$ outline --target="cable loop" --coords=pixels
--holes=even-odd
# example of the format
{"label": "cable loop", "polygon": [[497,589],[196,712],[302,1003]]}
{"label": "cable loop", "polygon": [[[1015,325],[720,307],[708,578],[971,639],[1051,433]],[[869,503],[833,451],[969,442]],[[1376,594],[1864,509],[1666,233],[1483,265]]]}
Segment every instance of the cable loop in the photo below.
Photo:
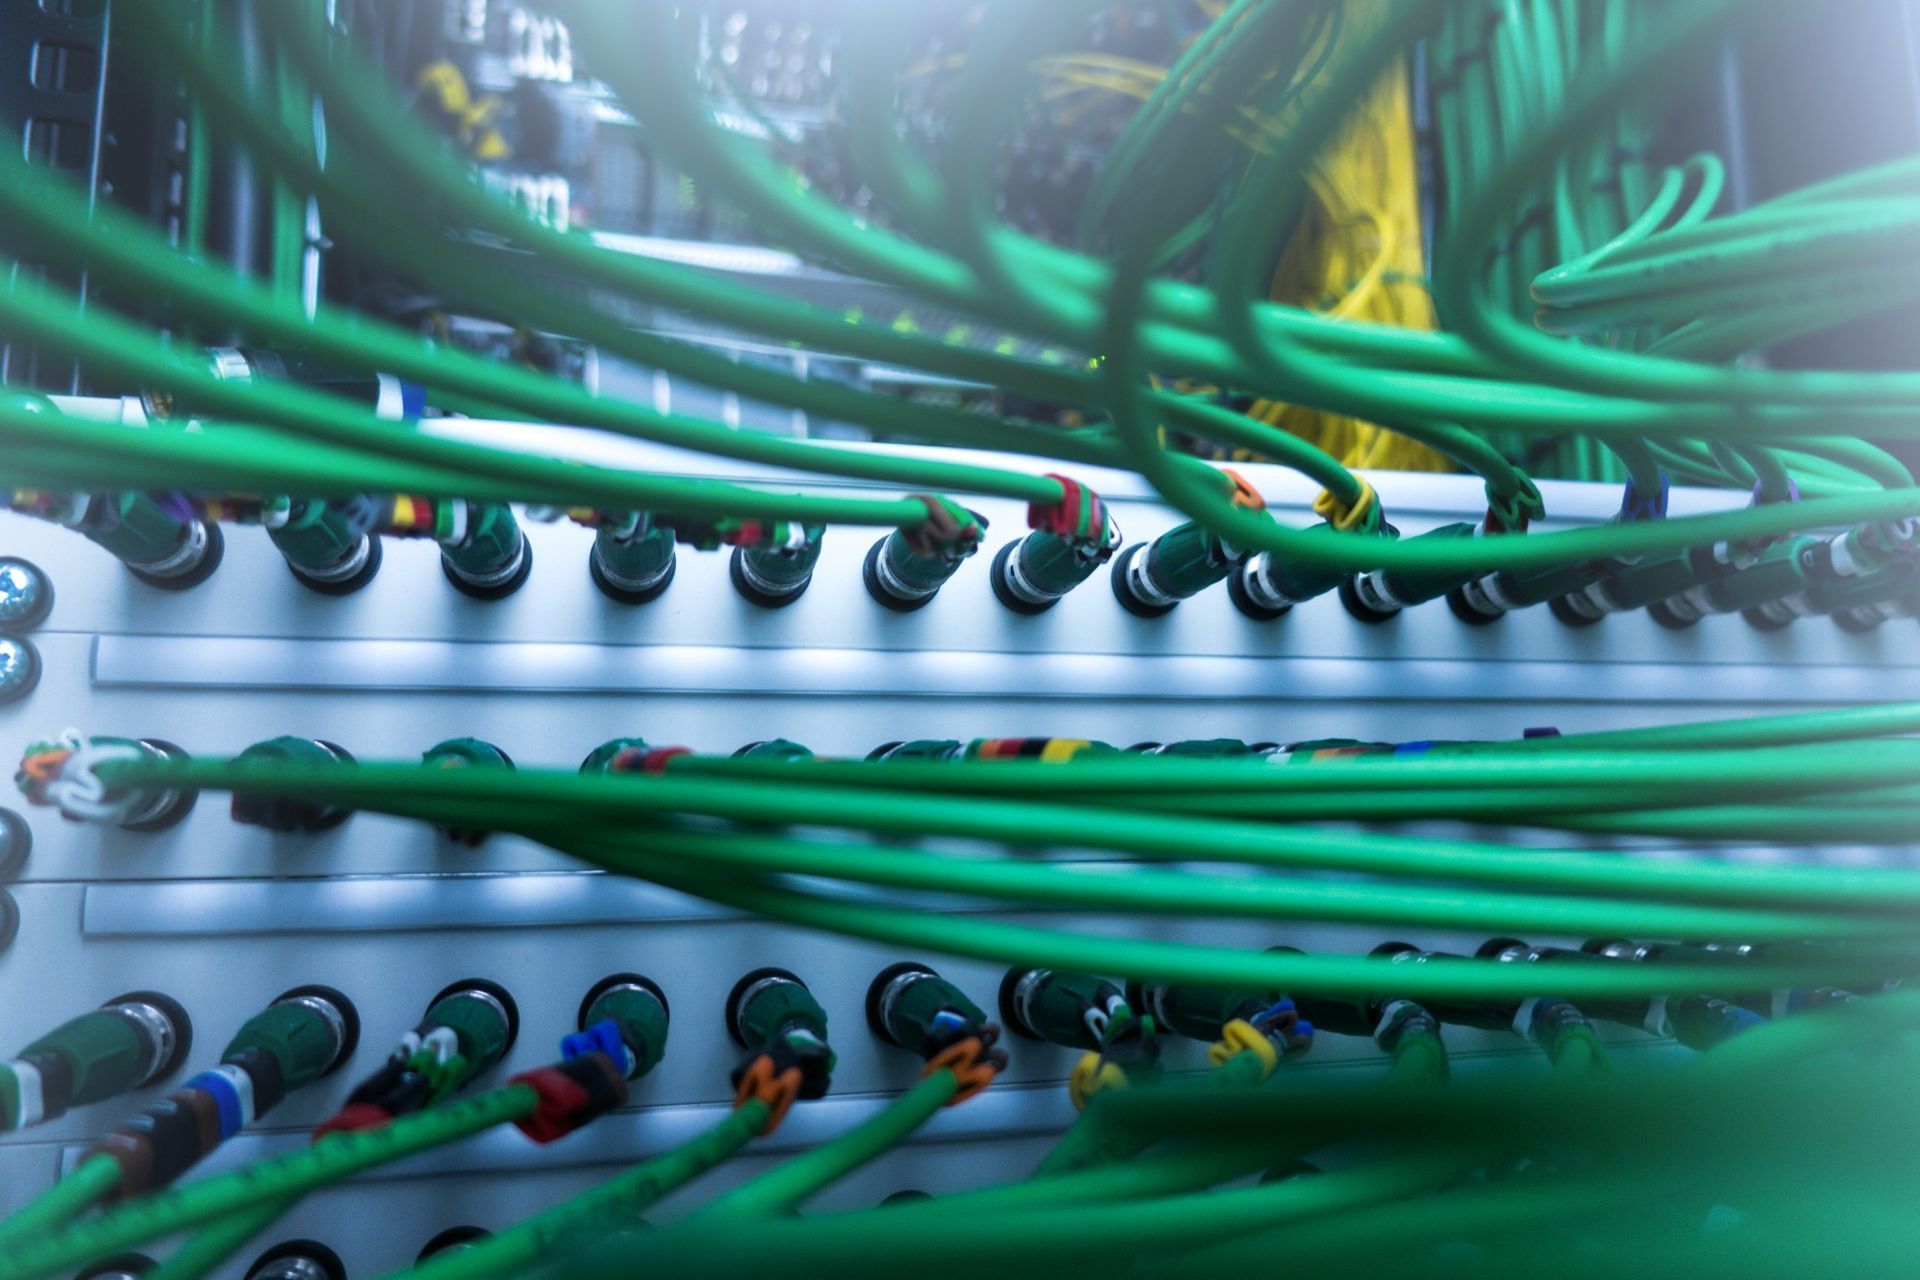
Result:
{"label": "cable loop", "polygon": [[1216,1068],[1242,1052],[1253,1053],[1262,1063],[1262,1079],[1268,1078],[1277,1068],[1280,1061],[1280,1054],[1269,1038],[1244,1019],[1233,1019],[1222,1026],[1221,1039],[1207,1049],[1209,1062]]}
{"label": "cable loop", "polygon": [[803,1079],[801,1067],[791,1066],[776,1073],[776,1065],[770,1055],[761,1055],[756,1058],[739,1074],[733,1107],[737,1110],[751,1100],[759,1100],[769,1107],[769,1116],[760,1136],[772,1135],[780,1125],[800,1095]]}
{"label": "cable loop", "polygon": [[1235,470],[1228,468],[1223,468],[1221,473],[1233,483],[1234,491],[1229,499],[1230,505],[1237,508],[1254,511],[1264,511],[1267,505],[1263,497],[1248,480]]}
{"label": "cable loop", "polygon": [[1128,1076],[1120,1066],[1106,1060],[1099,1052],[1087,1051],[1070,1073],[1068,1084],[1069,1096],[1076,1110],[1084,1110],[1089,1100],[1104,1090],[1124,1088],[1129,1084]]}
{"label": "cable loop", "polygon": [[1361,489],[1359,494],[1351,503],[1344,503],[1329,490],[1323,490],[1314,503],[1314,512],[1340,532],[1352,532],[1366,525],[1378,506],[1378,496],[1373,487],[1363,478],[1356,476],[1355,480]]}
{"label": "cable loop", "polygon": [[922,1073],[923,1079],[943,1069],[950,1070],[959,1082],[959,1088],[944,1105],[948,1107],[956,1106],[980,1094],[990,1085],[1006,1062],[1005,1052],[990,1052],[981,1037],[973,1036],[956,1042],[929,1059]]}
{"label": "cable loop", "polygon": [[975,513],[946,498],[929,494],[915,494],[910,497],[926,506],[928,514],[926,521],[914,527],[901,529],[900,533],[915,554],[924,556],[942,554],[958,559],[970,556],[978,547],[985,525],[984,520]]}

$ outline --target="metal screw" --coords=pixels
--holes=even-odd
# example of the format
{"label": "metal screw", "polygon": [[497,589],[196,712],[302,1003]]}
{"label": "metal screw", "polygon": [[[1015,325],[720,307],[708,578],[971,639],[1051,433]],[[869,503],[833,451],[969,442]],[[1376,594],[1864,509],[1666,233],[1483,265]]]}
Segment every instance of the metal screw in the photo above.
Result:
{"label": "metal screw", "polygon": [[9,556],[0,558],[0,632],[21,633],[32,629],[44,621],[53,603],[53,587],[45,573],[29,561]]}

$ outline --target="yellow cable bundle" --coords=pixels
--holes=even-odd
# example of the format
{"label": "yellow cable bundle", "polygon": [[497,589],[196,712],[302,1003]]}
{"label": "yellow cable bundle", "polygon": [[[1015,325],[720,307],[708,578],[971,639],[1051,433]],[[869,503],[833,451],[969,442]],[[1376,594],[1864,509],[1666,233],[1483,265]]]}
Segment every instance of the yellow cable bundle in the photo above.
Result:
{"label": "yellow cable bundle", "polygon": [[[1425,286],[1414,133],[1407,69],[1402,63],[1382,79],[1319,159],[1309,181],[1314,197],[1281,257],[1271,285],[1274,299],[1354,320],[1423,329],[1437,327],[1433,306]],[[1256,402],[1253,415],[1311,441],[1349,466],[1415,471],[1450,471],[1449,462],[1431,449],[1369,423],[1301,406]],[[1355,0],[1346,12],[1339,44],[1347,47],[1367,37],[1386,7],[1377,0]]]}

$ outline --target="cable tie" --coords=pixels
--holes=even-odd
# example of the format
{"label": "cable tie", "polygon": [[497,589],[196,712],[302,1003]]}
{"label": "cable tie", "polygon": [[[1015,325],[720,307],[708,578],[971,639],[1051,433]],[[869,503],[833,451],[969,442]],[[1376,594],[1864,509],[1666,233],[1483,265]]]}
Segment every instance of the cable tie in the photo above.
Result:
{"label": "cable tie", "polygon": [[1356,476],[1361,492],[1351,503],[1343,503],[1329,490],[1324,490],[1316,497],[1313,507],[1314,512],[1340,532],[1351,532],[1366,522],[1377,507],[1378,499],[1376,491],[1364,478]]}
{"label": "cable tie", "polygon": [[1233,1019],[1223,1025],[1220,1040],[1208,1048],[1208,1060],[1216,1068],[1242,1053],[1253,1053],[1262,1066],[1261,1076],[1263,1080],[1272,1075],[1279,1065],[1280,1055],[1270,1039],[1251,1023],[1243,1019]]}
{"label": "cable tie", "polygon": [[619,1061],[626,1052],[624,1041],[614,1020],[604,1019],[581,1031],[563,1037],[561,1044],[562,1060],[569,1060],[594,1052],[604,1053],[612,1060]]}
{"label": "cable tie", "polygon": [[899,532],[916,555],[944,554],[960,559],[971,556],[977,549],[987,521],[974,512],[938,495],[912,494],[910,499],[920,501],[928,511],[927,521],[911,528],[902,528]]}
{"label": "cable tie", "polygon": [[1638,493],[1631,479],[1626,482],[1618,517],[1625,521],[1661,520],[1667,515],[1670,492],[1670,480],[1666,472],[1662,471],[1658,488],[1655,493],[1644,496]]}
{"label": "cable tie", "polygon": [[1102,1091],[1127,1087],[1129,1080],[1125,1072],[1117,1064],[1106,1061],[1099,1052],[1087,1051],[1070,1073],[1068,1084],[1069,1097],[1077,1111],[1083,1111],[1090,1099]]}
{"label": "cable tie", "polygon": [[953,1107],[971,1099],[985,1090],[1007,1064],[1008,1058],[1003,1050],[988,1050],[988,1038],[981,1036],[971,1036],[949,1046],[928,1060],[922,1074],[923,1079],[943,1069],[952,1071],[959,1083],[959,1088],[943,1106]]}
{"label": "cable tie", "polygon": [[801,1069],[796,1065],[777,1071],[772,1056],[760,1054],[737,1073],[734,1106],[737,1110],[751,1100],[760,1100],[769,1107],[769,1118],[759,1133],[763,1136],[771,1135],[780,1125],[799,1096],[803,1079]]}

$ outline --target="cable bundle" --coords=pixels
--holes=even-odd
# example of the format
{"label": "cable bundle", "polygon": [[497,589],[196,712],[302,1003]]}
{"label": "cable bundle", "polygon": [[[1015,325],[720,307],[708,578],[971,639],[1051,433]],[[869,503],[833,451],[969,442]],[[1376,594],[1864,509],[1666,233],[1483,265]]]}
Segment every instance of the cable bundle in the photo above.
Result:
{"label": "cable bundle", "polygon": [[[1166,68],[1087,58],[1083,28],[1104,5],[987,0],[931,100],[941,127],[923,148],[893,124],[915,5],[871,15],[843,58],[846,143],[885,226],[797,185],[776,152],[720,124],[697,75],[702,6],[559,3],[600,75],[681,171],[787,247],[967,319],[938,337],[596,244],[490,193],[312,4],[259,6],[279,75],[243,78],[204,5],[170,0],[115,9],[132,59],[188,100],[195,140],[181,248],[142,222],[0,151],[0,238],[19,257],[87,271],[96,300],[18,270],[0,288],[0,326],[145,399],[152,421],[94,420],[29,392],[0,393],[0,481],[14,510],[75,526],[156,585],[189,586],[217,565],[221,518],[315,535],[307,568],[329,582],[364,574],[367,533],[434,535],[463,591],[496,592],[528,571],[510,502],[568,513],[607,532],[610,594],[636,604],[664,587],[676,534],[792,560],[748,566],[768,608],[799,593],[828,524],[882,528],[868,567],[875,598],[902,611],[924,605],[983,539],[967,493],[1026,503],[1034,532],[1002,583],[1010,608],[1039,613],[1109,558],[1144,615],[1226,579],[1268,620],[1336,588],[1381,618],[1446,595],[1471,622],[1547,602],[1572,621],[1645,606],[1675,626],[1715,612],[1867,618],[1911,598],[1920,489],[1886,445],[1915,439],[1920,374],[1773,369],[1750,358],[1776,342],[1912,302],[1920,167],[1907,158],[1719,218],[1724,171],[1711,155],[1659,169],[1648,157],[1650,104],[1765,0],[1216,5]],[[1013,1276],[1080,1267],[1336,1266],[1392,1247],[1409,1269],[1448,1274],[1890,1270],[1911,1263],[1914,996],[1920,880],[1911,869],[1654,857],[1611,840],[1902,848],[1915,831],[1920,709],[1906,704],[1739,722],[1486,743],[1192,743],[1124,753],[1072,738],[897,742],[865,761],[815,759],[791,742],[711,755],[616,741],[586,772],[359,763],[323,743],[224,760],[79,735],[35,748],[20,775],[31,799],[133,829],[176,819],[198,789],[233,791],[238,812],[308,829],[366,809],[461,831],[518,833],[590,864],[792,925],[1066,976],[1113,995],[1074,1090],[1085,1112],[1030,1181],[888,1212],[789,1221],[783,1213],[986,1085],[1000,1064],[975,1012],[918,1085],[866,1122],[648,1242],[647,1269],[895,1271],[949,1253]],[[597,1049],[464,1100],[444,1087],[283,1159],[86,1214],[113,1193],[160,1183],[334,1059],[334,1044],[275,1086],[268,1051],[195,1079],[95,1158],[0,1229],[0,1271],[29,1280],[189,1227],[175,1280],[205,1271],[297,1198],[341,1177],[503,1124],[558,1138],[626,1097],[620,1059]],[[429,342],[408,326],[298,296],[306,198],[333,239],[460,302],[653,368],[875,432],[1036,460],[1030,469],[745,433]],[[832,1070],[821,1019],[744,1035],[737,1110],[691,1143],[422,1272],[455,1280],[551,1266],[628,1270],[636,1213],[773,1127]],[[1471,957],[1388,940],[1366,956],[1244,950],[882,907],[852,890],[875,885],[1119,917],[1316,922],[1495,935]],[[1135,99],[1064,244],[1024,235],[995,217],[997,156],[1031,101],[1067,87]],[[802,378],[627,325],[604,299],[648,304],[777,341],[987,386],[1031,414],[976,414]],[[592,465],[420,428],[453,413],[559,423],[897,491],[769,487]],[[205,153],[240,145],[275,183],[274,267],[261,281],[205,260]],[[1352,465],[1430,465],[1425,449],[1485,481],[1488,519],[1402,539],[1387,517],[1393,485]],[[1160,1080],[1159,1023],[1117,993],[1121,981],[1242,996],[1199,1021],[1219,1052],[1200,1081]],[[244,375],[188,339],[217,329],[399,380],[397,417],[354,380]],[[1404,67],[1418,57],[1431,77],[1443,183],[1431,281],[1422,281]],[[1124,552],[1106,506],[1072,471],[1137,471],[1188,523]],[[1295,468],[1325,490],[1313,529],[1287,526],[1239,479],[1196,456],[1239,451]],[[1530,468],[1622,484],[1619,516],[1600,527],[1548,533]],[[1470,1072],[1446,1056],[1447,1025],[1513,1032],[1551,1061],[1552,1076]],[[1367,1037],[1387,1056],[1372,1079],[1299,1082],[1288,1066],[1322,1034]],[[1637,1029],[1705,1057],[1611,1071],[1594,1024]],[[1674,479],[1750,492],[1742,511],[1669,516]],[[1122,876],[1030,857],[1036,845],[1093,849],[1130,865]],[[1465,838],[1396,829],[1436,821],[1500,829]],[[927,835],[989,842],[977,857],[930,850]]]}

